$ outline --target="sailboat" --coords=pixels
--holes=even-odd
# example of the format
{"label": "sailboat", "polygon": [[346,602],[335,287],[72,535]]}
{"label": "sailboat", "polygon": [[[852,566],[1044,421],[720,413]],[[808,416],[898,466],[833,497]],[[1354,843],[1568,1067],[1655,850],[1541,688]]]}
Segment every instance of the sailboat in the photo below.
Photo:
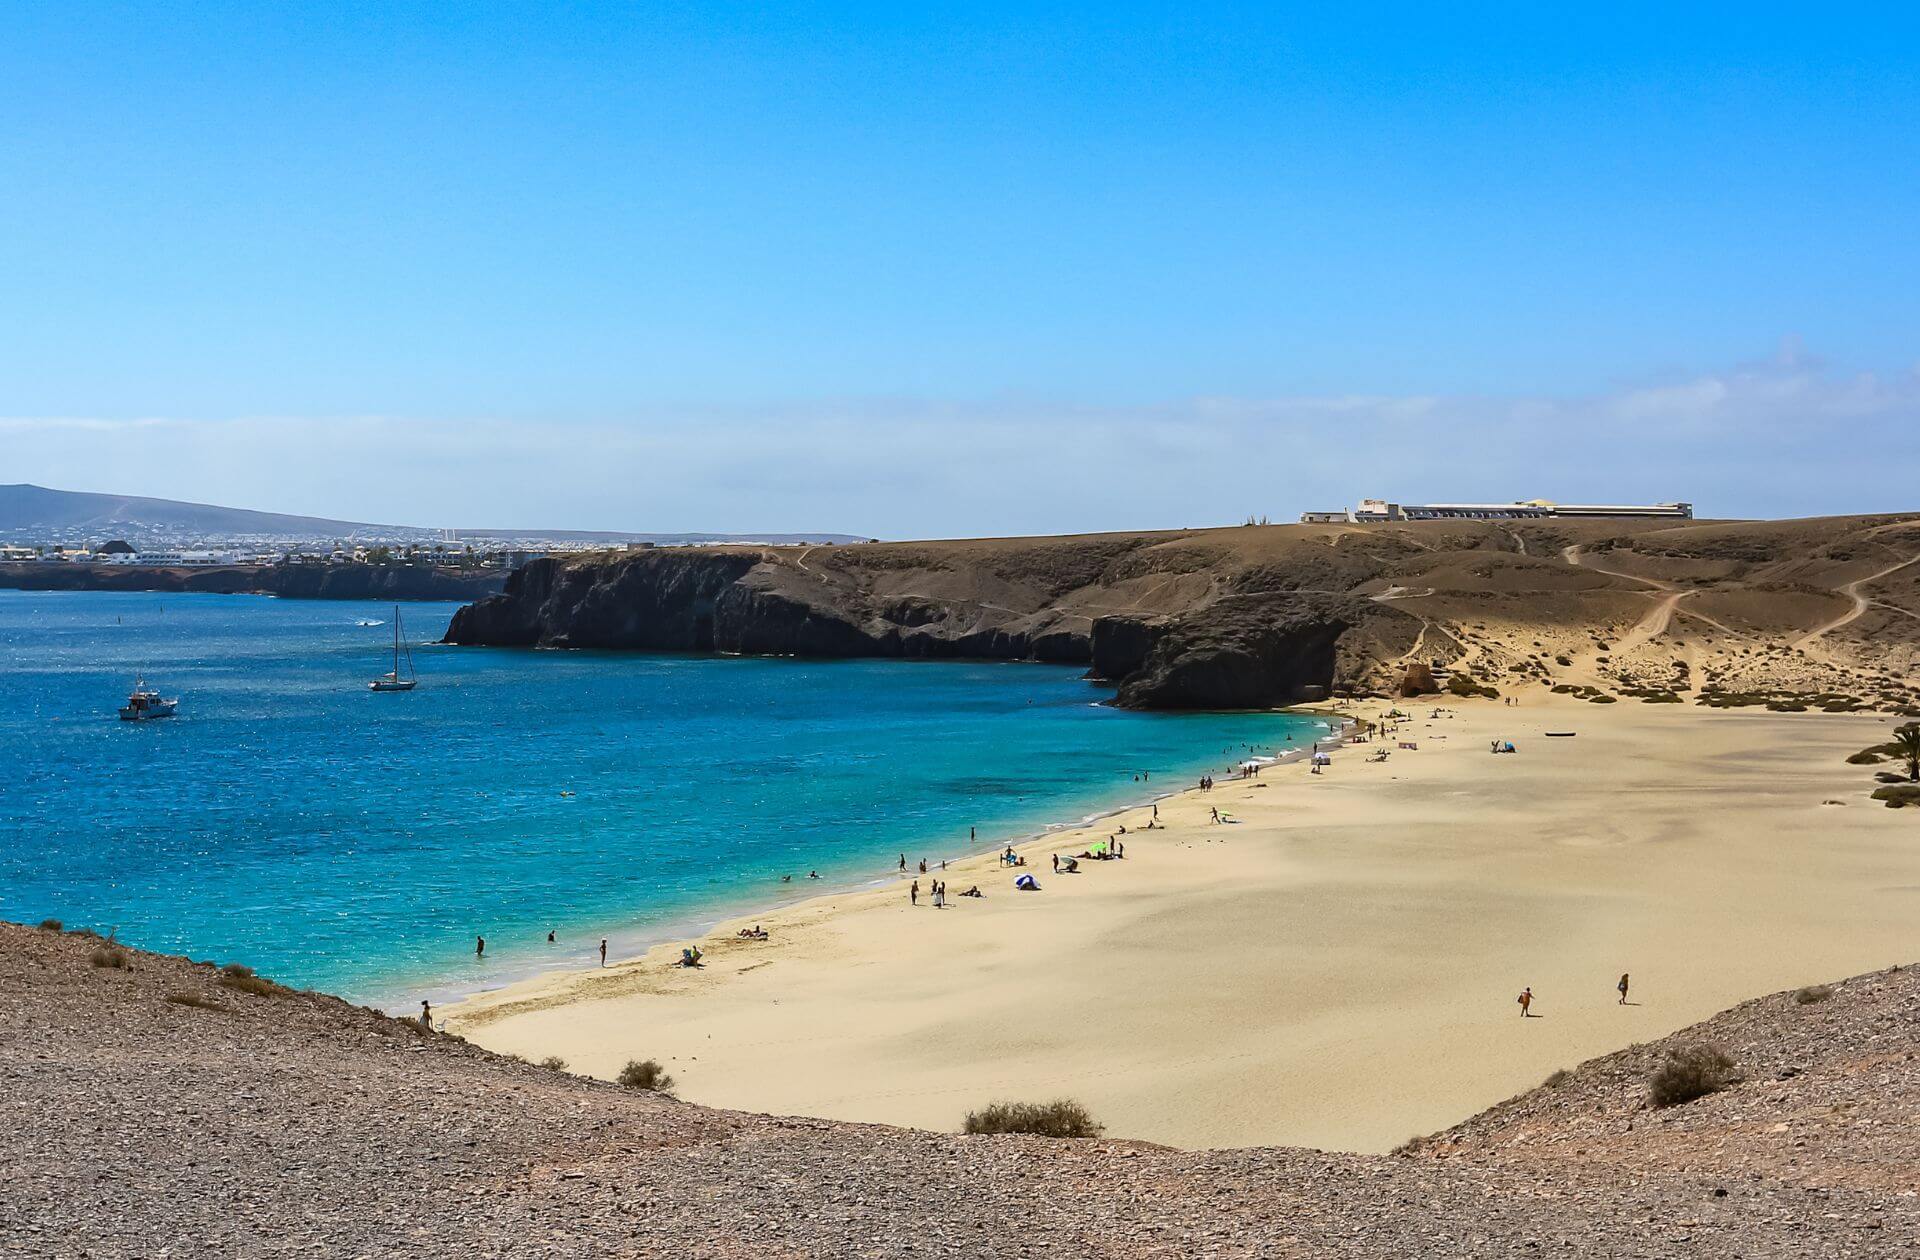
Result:
{"label": "sailboat", "polygon": [[[393,667],[391,671],[372,680],[369,684],[369,690],[376,692],[412,691],[418,684],[413,666],[410,649],[403,641],[400,610],[396,604],[394,611],[394,632]],[[405,677],[400,671],[403,655],[406,663]]]}

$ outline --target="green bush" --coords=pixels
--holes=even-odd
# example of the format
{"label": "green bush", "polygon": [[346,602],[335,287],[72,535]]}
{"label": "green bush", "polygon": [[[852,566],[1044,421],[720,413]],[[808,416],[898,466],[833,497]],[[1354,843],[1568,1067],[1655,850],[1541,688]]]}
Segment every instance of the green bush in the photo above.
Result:
{"label": "green bush", "polygon": [[962,1132],[969,1134],[1028,1134],[1056,1138],[1095,1138],[1104,1131],[1081,1104],[1061,1098],[1045,1104],[1001,1102],[992,1104],[966,1116]]}
{"label": "green bush", "polygon": [[671,1093],[675,1081],[656,1060],[643,1061],[630,1060],[616,1077],[618,1083],[629,1088],[658,1093]]}
{"label": "green bush", "polygon": [[1457,696],[1468,697],[1498,698],[1500,694],[1497,689],[1480,683],[1470,676],[1463,673],[1455,672],[1449,677],[1446,687],[1449,692]]}
{"label": "green bush", "polygon": [[1666,1108],[1682,1104],[1722,1090],[1736,1081],[1734,1061],[1717,1047],[1705,1042],[1681,1047],[1670,1052],[1664,1062],[1649,1077],[1649,1100],[1655,1108]]}

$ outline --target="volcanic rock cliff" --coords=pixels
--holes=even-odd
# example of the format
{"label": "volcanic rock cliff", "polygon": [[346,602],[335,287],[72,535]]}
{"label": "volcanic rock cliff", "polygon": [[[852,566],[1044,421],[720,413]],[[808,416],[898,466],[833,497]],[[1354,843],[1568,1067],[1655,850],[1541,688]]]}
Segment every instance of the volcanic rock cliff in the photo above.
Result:
{"label": "volcanic rock cliff", "polygon": [[1260,708],[1343,693],[1396,690],[1412,665],[1451,666],[1487,683],[1585,686],[1625,693],[1687,691],[1773,696],[1841,690],[1892,707],[1920,700],[1904,679],[1920,641],[1920,521],[1904,516],[1747,523],[1643,521],[1432,522],[1366,526],[1287,526],[1043,538],[769,548],[675,548],[536,561],[513,574],[502,593],[459,611],[446,634],[448,643],[819,656],[1006,659],[1080,664],[1118,688],[1118,703],[1139,708]]}

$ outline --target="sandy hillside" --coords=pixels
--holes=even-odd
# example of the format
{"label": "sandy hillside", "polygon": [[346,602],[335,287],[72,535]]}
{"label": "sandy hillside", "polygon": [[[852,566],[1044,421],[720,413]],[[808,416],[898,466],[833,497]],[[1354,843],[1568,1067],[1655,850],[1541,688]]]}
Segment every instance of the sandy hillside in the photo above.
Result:
{"label": "sandy hillside", "polygon": [[[128,952],[125,967],[96,966],[97,940],[0,924],[0,1121],[0,1251],[49,1257],[462,1255],[531,1257],[1288,1256],[1382,1260],[1412,1256],[1860,1257],[1904,1254],[1920,1231],[1912,1112],[1920,1102],[1920,984],[1914,971],[1866,975],[1813,993],[1747,1002],[1676,1040],[1605,1057],[1393,1158],[1268,1149],[1183,1154],[1124,1141],[976,1137],[712,1111],[509,1060],[318,995],[230,988],[212,967]],[[1648,1108],[1648,1079],[1672,1047],[1701,1042],[1730,1059],[1728,1089],[1663,1111]]]}

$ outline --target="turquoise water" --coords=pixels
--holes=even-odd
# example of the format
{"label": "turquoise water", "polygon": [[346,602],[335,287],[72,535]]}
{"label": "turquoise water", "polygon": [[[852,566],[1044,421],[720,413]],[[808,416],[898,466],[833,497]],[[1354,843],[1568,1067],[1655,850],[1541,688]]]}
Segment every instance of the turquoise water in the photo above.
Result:
{"label": "turquoise water", "polygon": [[[938,861],[1175,788],[1246,753],[1320,735],[1320,722],[1282,715],[1141,715],[1099,706],[1106,694],[1069,668],[1008,664],[792,661],[430,647],[456,606],[412,603],[402,611],[423,683],[415,693],[376,696],[365,689],[391,644],[391,605],[207,595],[0,592],[0,918],[93,927],[145,948],[248,963],[275,979],[393,1005],[489,986],[539,966],[586,961],[605,935],[623,952],[725,914],[810,891],[887,877],[901,852]],[[182,704],[176,719],[133,725],[115,718],[136,673]],[[490,942],[485,962],[472,958],[476,933]]]}

